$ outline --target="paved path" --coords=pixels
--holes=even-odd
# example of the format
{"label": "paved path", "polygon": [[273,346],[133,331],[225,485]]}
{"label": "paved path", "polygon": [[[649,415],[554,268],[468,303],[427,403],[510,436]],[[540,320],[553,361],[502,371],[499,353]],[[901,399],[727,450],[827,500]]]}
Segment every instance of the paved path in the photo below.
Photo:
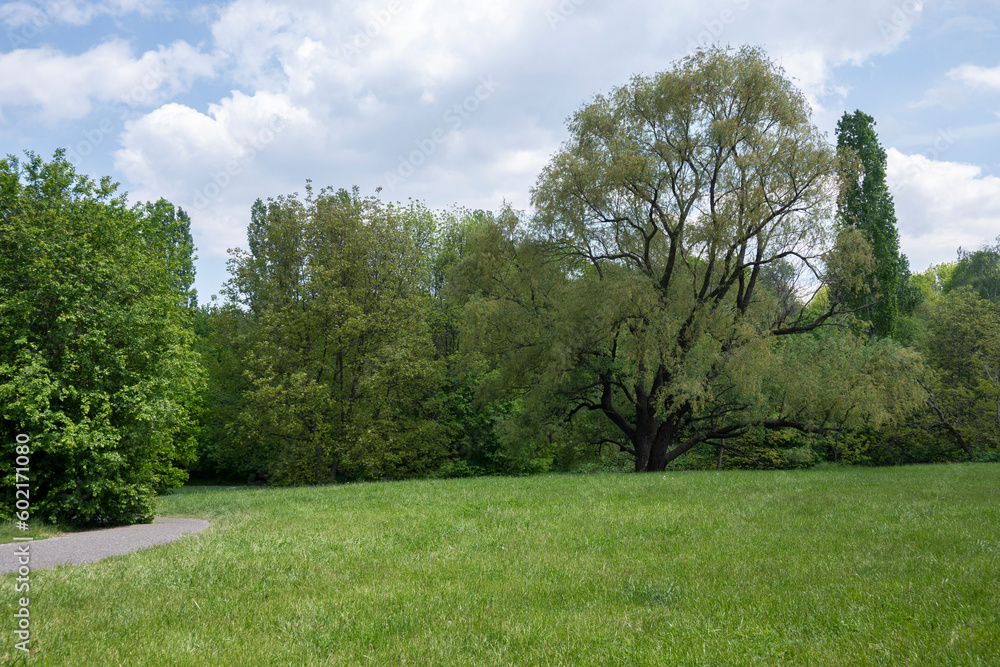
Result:
{"label": "paved path", "polygon": [[51,569],[59,565],[77,565],[99,561],[112,556],[122,555],[179,539],[185,534],[198,532],[208,527],[211,522],[201,519],[155,517],[153,524],[143,524],[66,534],[39,540],[0,545],[0,574],[15,572],[20,566],[18,553],[23,549],[23,545],[28,545],[30,570]]}

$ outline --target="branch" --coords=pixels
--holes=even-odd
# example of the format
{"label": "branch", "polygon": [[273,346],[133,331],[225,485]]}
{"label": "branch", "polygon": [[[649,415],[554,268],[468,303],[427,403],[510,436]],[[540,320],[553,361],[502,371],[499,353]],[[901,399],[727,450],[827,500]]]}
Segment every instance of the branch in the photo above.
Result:
{"label": "branch", "polygon": [[703,443],[711,446],[715,446],[725,450],[730,451],[742,457],[751,460],[754,464],[759,463],[759,459],[743,451],[729,445],[724,444],[721,442],[706,441]]}
{"label": "branch", "polygon": [[933,392],[925,383],[921,378],[916,381],[923,388],[927,394],[926,402],[934,411],[938,415],[939,422],[936,426],[943,427],[952,433],[960,447],[964,450],[970,459],[974,459],[974,453],[962,435],[948,420],[945,415],[943,410],[938,403]]}
{"label": "branch", "polygon": [[634,456],[636,455],[634,448],[631,447],[620,441],[608,438],[603,438],[598,441],[593,443],[599,446],[603,444],[612,444],[619,447],[620,451],[626,452]]}
{"label": "branch", "polygon": [[606,380],[604,386],[601,399],[601,409],[615,425],[623,431],[631,441],[635,439],[636,429],[628,420],[615,409],[612,402],[612,398],[611,383]]}

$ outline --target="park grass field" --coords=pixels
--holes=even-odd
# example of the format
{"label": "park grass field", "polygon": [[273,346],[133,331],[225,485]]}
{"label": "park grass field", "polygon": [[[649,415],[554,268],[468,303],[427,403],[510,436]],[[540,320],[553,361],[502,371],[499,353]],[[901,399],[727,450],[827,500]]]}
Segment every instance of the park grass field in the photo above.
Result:
{"label": "park grass field", "polygon": [[[90,565],[30,573],[31,665],[1000,665],[1000,466],[993,463],[872,469],[838,467],[803,471],[573,475],[359,484],[291,489],[191,487],[161,498],[161,514],[210,518],[215,524],[206,531],[171,544]],[[6,575],[2,656],[15,659],[13,575]]]}

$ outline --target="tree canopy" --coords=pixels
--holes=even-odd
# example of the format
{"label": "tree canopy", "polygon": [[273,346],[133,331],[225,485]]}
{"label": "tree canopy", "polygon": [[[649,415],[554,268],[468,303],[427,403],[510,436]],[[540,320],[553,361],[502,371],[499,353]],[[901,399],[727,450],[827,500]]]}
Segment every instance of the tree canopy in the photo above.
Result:
{"label": "tree canopy", "polygon": [[958,261],[949,277],[946,289],[951,290],[967,286],[972,289],[985,299],[995,301],[1000,301],[1000,236],[998,236],[994,245],[986,244],[977,250],[970,251],[962,248],[958,249]]}
{"label": "tree canopy", "polygon": [[855,304],[862,305],[864,314],[875,334],[881,336],[891,336],[895,333],[899,312],[899,293],[909,272],[907,259],[900,256],[894,204],[886,182],[886,154],[879,142],[874,128],[876,120],[858,109],[852,114],[845,113],[837,125],[838,148],[847,154],[843,177],[839,213],[842,222],[861,230],[872,246],[874,266],[869,278],[869,289],[856,297]]}
{"label": "tree canopy", "polygon": [[311,192],[302,200],[295,196],[254,203],[249,230],[249,251],[234,251],[231,263],[232,277],[225,290],[230,302],[225,317],[245,324],[226,329],[243,337],[230,343],[238,346],[248,386],[229,447],[237,447],[248,460],[260,460],[267,479],[284,484],[331,482],[340,474],[393,477],[431,471],[440,462],[442,438],[430,404],[439,381],[440,365],[435,361],[427,319],[429,268],[425,252],[430,230],[419,209],[400,209],[346,190]]}
{"label": "tree canopy", "polygon": [[[194,458],[195,416],[204,377],[178,302],[177,267],[190,262],[189,251],[167,242],[161,212],[169,203],[129,209],[108,178],[96,183],[76,173],[61,151],[48,163],[31,153],[23,162],[12,156],[0,161],[0,437],[9,452],[18,433],[30,437],[32,511],[48,520],[81,523],[127,523],[152,520],[154,489],[181,484],[188,477],[181,468]],[[13,456],[5,456],[0,469],[13,486]],[[13,496],[7,496],[3,508],[12,509]]]}
{"label": "tree canopy", "polygon": [[[479,238],[479,251],[469,255],[462,270],[473,298],[467,307],[470,349],[488,352],[509,388],[518,391],[537,413],[567,419],[586,411],[604,415],[606,428],[598,438],[632,455],[637,471],[658,470],[696,446],[727,447],[754,427],[824,431],[859,420],[884,421],[916,404],[916,389],[907,372],[918,358],[889,344],[870,346],[848,334],[809,334],[851,312],[850,297],[862,291],[871,262],[870,244],[855,230],[837,228],[831,214],[839,187],[837,155],[812,125],[804,98],[758,49],[703,49],[655,77],[640,77],[585,106],[569,122],[571,137],[543,171],[532,194],[537,216],[528,223],[510,212]],[[806,303],[819,288],[826,287],[826,303]]]}

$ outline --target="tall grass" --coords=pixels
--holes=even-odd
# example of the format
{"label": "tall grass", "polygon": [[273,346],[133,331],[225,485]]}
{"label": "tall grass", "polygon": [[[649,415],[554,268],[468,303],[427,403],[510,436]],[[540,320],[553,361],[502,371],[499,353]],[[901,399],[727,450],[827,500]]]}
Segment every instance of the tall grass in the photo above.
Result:
{"label": "tall grass", "polygon": [[[32,663],[51,665],[627,665],[1000,665],[1000,465],[714,473],[620,474],[400,482],[296,489],[188,488],[162,498],[162,514],[210,518],[215,524],[204,533],[149,550],[95,564],[31,573]],[[13,629],[13,575],[7,575],[7,623]],[[16,657],[10,632],[0,653]]]}

